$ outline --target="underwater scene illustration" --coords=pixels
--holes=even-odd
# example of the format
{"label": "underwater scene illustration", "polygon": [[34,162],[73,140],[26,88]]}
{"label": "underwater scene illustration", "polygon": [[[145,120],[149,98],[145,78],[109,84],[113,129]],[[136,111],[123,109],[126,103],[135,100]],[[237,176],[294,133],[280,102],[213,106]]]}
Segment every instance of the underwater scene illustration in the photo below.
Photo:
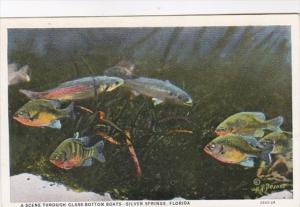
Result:
{"label": "underwater scene illustration", "polygon": [[290,26],[241,26],[236,27],[152,27],[142,28],[78,28],[8,29],[8,66],[10,175],[15,176],[24,173],[40,176],[43,180],[63,185],[77,192],[109,193],[113,200],[140,200],[145,199],[166,200],[178,197],[186,199],[256,199],[275,192],[293,191],[292,141],[292,87]]}

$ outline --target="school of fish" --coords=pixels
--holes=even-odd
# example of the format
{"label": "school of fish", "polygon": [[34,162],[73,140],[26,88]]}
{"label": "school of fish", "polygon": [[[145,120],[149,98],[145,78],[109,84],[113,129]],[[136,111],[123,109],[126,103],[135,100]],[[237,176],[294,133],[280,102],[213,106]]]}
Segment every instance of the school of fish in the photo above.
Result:
{"label": "school of fish", "polygon": [[[46,127],[62,129],[61,119],[75,119],[74,106],[77,101],[94,98],[103,93],[111,92],[121,87],[126,90],[134,96],[142,95],[151,99],[154,105],[169,104],[192,106],[193,102],[192,97],[182,89],[172,83],[168,80],[162,80],[145,77],[136,77],[134,74],[135,65],[127,61],[123,61],[118,64],[104,71],[104,76],[97,76],[85,77],[65,82],[51,89],[39,92],[22,89],[18,90],[30,100],[26,103],[14,114],[13,119],[22,124],[28,126],[41,128]],[[284,154],[292,151],[292,133],[281,130],[284,119],[280,116],[267,120],[265,114],[261,112],[239,112],[228,117],[216,127],[215,132],[217,136],[206,145],[203,150],[206,154],[222,163],[229,164],[235,164],[250,168],[256,166],[257,161],[263,162],[267,165],[272,165],[272,155]],[[68,170],[77,167],[87,167],[92,166],[95,160],[101,163],[105,162],[104,149],[104,142],[100,141],[93,145],[90,142],[90,137],[86,136],[81,137],[77,134],[75,137],[66,139],[60,143],[50,156],[49,161],[55,166],[59,168]],[[29,70],[27,65],[18,70],[16,64],[11,64],[9,67],[9,85],[16,85],[17,83],[30,81]],[[99,132],[96,135],[111,143],[118,144],[113,138],[108,135],[104,135]],[[64,105],[69,102],[68,106]]]}
{"label": "school of fish", "polygon": [[270,120],[266,120],[265,114],[261,112],[241,112],[232,115],[227,118],[217,126],[215,132],[218,136],[208,143],[204,148],[204,152],[213,158],[223,163],[230,164],[238,164],[245,167],[250,168],[255,166],[256,161],[262,161],[269,166],[273,163],[272,154],[282,154],[291,151],[292,143],[292,133],[284,131],[280,128],[283,123],[283,117],[279,116]]}
{"label": "school of fish", "polygon": [[[171,83],[170,81],[144,77],[136,77],[133,73],[135,65],[127,61],[123,61],[106,70],[103,76],[90,76],[68,81],[60,84],[53,88],[40,92],[24,89],[18,90],[30,100],[26,103],[14,114],[13,119],[19,123],[26,126],[43,128],[46,127],[58,129],[62,128],[61,119],[76,119],[74,111],[74,107],[75,103],[82,100],[95,98],[103,93],[110,92],[122,87],[135,96],[141,95],[151,98],[154,105],[165,104],[170,104],[192,106],[193,100],[189,94],[177,86]],[[104,143],[102,140],[91,147],[89,142],[90,138],[85,136],[81,137],[75,137],[66,139],[60,143],[51,155],[49,159],[52,164],[59,168],[66,169],[71,169],[75,167],[86,166],[91,166],[94,160],[101,162],[105,162],[105,158],[103,153]],[[16,72],[16,64],[8,66],[13,73],[9,77],[9,86],[24,81],[30,81],[30,77],[28,74],[28,66],[25,66]],[[106,142],[109,136],[101,136]],[[66,107],[66,103],[71,103]],[[100,136],[101,132],[96,135]]]}

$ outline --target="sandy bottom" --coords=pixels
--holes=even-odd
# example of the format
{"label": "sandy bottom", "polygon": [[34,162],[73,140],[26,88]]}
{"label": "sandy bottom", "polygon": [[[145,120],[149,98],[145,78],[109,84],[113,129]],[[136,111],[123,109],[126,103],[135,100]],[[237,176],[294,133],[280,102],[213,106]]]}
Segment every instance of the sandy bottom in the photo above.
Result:
{"label": "sandy bottom", "polygon": [[77,192],[70,189],[61,184],[54,183],[43,180],[38,176],[26,173],[16,175],[10,177],[11,191],[11,202],[41,202],[62,201],[66,202],[77,201],[107,201],[112,199],[108,193],[101,195],[91,192]]}

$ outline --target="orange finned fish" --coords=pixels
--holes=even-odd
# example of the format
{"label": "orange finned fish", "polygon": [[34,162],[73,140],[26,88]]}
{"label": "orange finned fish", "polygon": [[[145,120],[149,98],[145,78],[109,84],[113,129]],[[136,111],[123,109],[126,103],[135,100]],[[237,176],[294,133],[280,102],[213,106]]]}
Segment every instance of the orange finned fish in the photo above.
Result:
{"label": "orange finned fish", "polygon": [[60,107],[60,103],[57,101],[40,99],[36,100],[32,100],[27,103],[18,110],[15,114],[13,118],[20,123],[27,126],[38,127],[42,127],[61,128],[61,124],[60,119],[67,117],[74,117],[73,108],[74,110],[74,105],[72,102],[67,108],[63,109],[59,109],[58,107]]}

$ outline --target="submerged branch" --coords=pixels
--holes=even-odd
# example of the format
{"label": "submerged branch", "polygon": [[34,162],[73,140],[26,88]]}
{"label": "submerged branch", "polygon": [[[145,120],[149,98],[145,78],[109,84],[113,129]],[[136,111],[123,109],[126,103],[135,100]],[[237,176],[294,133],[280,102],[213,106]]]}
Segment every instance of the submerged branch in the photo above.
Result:
{"label": "submerged branch", "polygon": [[116,140],[112,137],[105,133],[101,131],[96,131],[96,132],[95,134],[100,136],[104,139],[111,143],[112,144],[117,145],[121,145],[121,143]]}
{"label": "submerged branch", "polygon": [[142,175],[142,170],[140,165],[139,160],[135,151],[134,147],[132,143],[131,135],[130,135],[129,131],[126,130],[125,132],[126,136],[126,141],[128,148],[130,156],[131,156],[135,166],[136,174],[137,177],[141,177]]}
{"label": "submerged branch", "polygon": [[94,113],[91,109],[78,105],[75,106],[83,111],[93,114]]}

